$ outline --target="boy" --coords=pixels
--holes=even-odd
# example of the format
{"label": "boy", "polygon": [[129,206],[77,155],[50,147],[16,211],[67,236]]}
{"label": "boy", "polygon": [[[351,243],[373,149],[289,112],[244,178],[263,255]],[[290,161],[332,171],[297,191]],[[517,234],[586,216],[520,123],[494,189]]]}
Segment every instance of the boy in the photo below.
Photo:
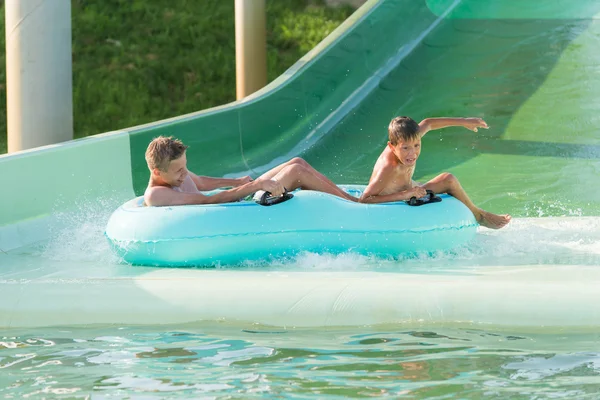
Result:
{"label": "boy", "polygon": [[[272,169],[255,180],[248,176],[235,179],[214,178],[196,175],[187,169],[186,151],[188,147],[179,140],[169,137],[162,136],[152,140],[147,149],[145,157],[151,173],[149,183],[144,195],[145,204],[149,206],[164,206],[194,204],[206,204],[223,203],[237,201],[260,191],[268,191],[274,196],[279,196],[283,194],[285,189],[292,191],[298,188],[326,192],[354,202],[359,200],[346,193],[300,158],[295,158]],[[233,188],[208,196],[200,192],[233,185]]]}
{"label": "boy", "polygon": [[508,224],[511,219],[511,215],[498,215],[483,210],[475,206],[471,201],[457,179],[449,173],[442,173],[422,186],[412,180],[417,160],[421,151],[421,139],[428,131],[453,126],[461,126],[476,132],[478,128],[488,128],[487,124],[479,118],[426,118],[418,124],[409,117],[396,117],[390,123],[388,128],[389,140],[386,147],[378,158],[368,185],[359,201],[363,203],[380,203],[394,201],[408,200],[412,197],[420,198],[425,196],[427,188],[435,193],[448,193],[462,202],[471,210],[479,224],[488,228],[497,229],[501,228]]}

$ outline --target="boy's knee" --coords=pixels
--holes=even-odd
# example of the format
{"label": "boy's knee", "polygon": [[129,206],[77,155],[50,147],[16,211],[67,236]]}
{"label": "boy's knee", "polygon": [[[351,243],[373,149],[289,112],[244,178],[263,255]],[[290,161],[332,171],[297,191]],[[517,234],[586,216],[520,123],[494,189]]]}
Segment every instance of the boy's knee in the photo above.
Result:
{"label": "boy's knee", "polygon": [[287,175],[288,174],[296,176],[300,175],[306,171],[306,169],[303,165],[295,163],[291,163],[293,164],[289,164],[284,168],[283,173],[284,171]]}
{"label": "boy's knee", "polygon": [[457,184],[458,184],[458,179],[452,174],[447,172],[442,174],[443,176],[443,180],[449,184],[449,185],[453,186]]}
{"label": "boy's knee", "polygon": [[308,166],[308,163],[303,159],[299,157],[295,157],[289,161],[289,164],[296,165],[300,165],[305,167]]}

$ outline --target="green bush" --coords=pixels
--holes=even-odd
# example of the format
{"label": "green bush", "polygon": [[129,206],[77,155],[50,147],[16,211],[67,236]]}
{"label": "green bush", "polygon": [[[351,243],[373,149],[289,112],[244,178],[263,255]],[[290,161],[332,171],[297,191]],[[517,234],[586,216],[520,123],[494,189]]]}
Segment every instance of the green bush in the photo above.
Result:
{"label": "green bush", "polygon": [[[72,0],[73,100],[75,137],[82,137],[150,122],[208,108],[235,100],[235,71],[234,0],[191,0]],[[272,81],[330,33],[354,11],[349,6],[333,8],[327,7],[322,0],[267,0],[268,81]],[[0,153],[6,153],[6,100],[5,51],[0,56],[0,133]],[[0,18],[0,30],[4,32],[4,18]],[[1,2],[0,11],[4,16],[4,2]],[[0,44],[5,48],[3,33]]]}

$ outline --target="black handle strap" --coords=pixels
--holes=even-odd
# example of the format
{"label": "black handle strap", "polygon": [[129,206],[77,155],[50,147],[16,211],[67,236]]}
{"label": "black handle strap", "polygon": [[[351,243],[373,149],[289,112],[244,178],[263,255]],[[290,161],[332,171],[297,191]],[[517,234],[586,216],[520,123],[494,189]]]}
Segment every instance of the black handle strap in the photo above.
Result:
{"label": "black handle strap", "polygon": [[430,190],[426,190],[427,194],[424,198],[417,199],[416,197],[411,197],[409,201],[407,203],[411,206],[420,206],[426,204],[440,202],[442,201],[442,199],[434,194],[434,192]]}
{"label": "black handle strap", "polygon": [[269,192],[264,192],[260,198],[257,203],[263,206],[270,206],[278,204],[289,200],[295,196],[291,193],[289,193],[284,187],[284,193],[280,196],[274,196]]}

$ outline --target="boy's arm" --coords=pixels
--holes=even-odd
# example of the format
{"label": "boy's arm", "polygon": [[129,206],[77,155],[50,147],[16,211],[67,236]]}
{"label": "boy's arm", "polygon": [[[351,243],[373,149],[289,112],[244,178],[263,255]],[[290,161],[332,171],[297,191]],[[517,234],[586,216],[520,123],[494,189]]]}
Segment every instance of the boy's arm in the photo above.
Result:
{"label": "boy's arm", "polygon": [[224,187],[237,187],[247,183],[252,182],[252,178],[248,176],[233,179],[223,178],[216,178],[205,176],[199,176],[189,171],[189,174],[196,186],[199,191],[208,191]]}
{"label": "boy's arm", "polygon": [[236,201],[246,196],[254,193],[261,188],[261,182],[251,182],[238,187],[220,192],[210,196],[199,193],[185,193],[176,191],[166,187],[154,187],[149,189],[145,194],[145,201],[148,206],[169,206],[195,204],[211,204],[224,203]]}
{"label": "boy's arm", "polygon": [[379,170],[364,191],[359,200],[360,203],[367,203],[371,204],[376,203],[381,203],[407,200],[416,195],[417,189],[422,189],[423,193],[425,190],[421,188],[413,188],[396,193],[385,195],[379,195],[385,188],[393,175],[393,167],[389,166],[385,166]]}
{"label": "boy's arm", "polygon": [[419,132],[421,133],[421,137],[425,135],[428,131],[433,130],[440,129],[453,126],[460,126],[471,130],[475,132],[480,128],[489,129],[487,123],[480,118],[426,118],[419,123]]}
{"label": "boy's arm", "polygon": [[[408,200],[413,197],[418,197],[416,198],[424,197],[426,193],[425,189],[418,187],[409,189],[396,193],[385,195],[365,195],[366,191],[365,191],[359,200],[360,203],[374,204],[379,203],[395,202],[400,201],[404,201]],[[425,194],[418,194],[417,191],[419,188]]]}

